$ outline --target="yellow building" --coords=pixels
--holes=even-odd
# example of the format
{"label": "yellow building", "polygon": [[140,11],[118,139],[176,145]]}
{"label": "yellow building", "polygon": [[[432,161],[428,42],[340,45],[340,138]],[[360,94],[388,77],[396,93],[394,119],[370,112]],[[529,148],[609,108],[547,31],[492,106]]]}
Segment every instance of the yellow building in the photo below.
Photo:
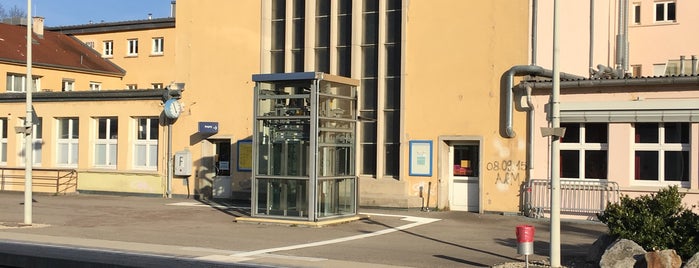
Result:
{"label": "yellow building", "polygon": [[[200,1],[179,0],[176,18],[162,19],[175,22],[175,26],[155,29],[105,30],[110,23],[88,26],[93,32],[70,32],[127,71],[123,81],[113,88],[152,88],[152,84],[176,82],[186,84],[180,100],[183,109],[172,125],[161,114],[157,137],[157,166],[147,172],[138,171],[129,164],[136,155],[125,146],[129,132],[119,136],[119,153],[116,169],[96,172],[90,164],[79,164],[80,191],[165,194],[172,176],[172,195],[245,199],[250,198],[250,141],[253,136],[253,73],[324,72],[361,80],[357,94],[359,115],[356,172],[359,176],[360,206],[424,207],[480,212],[487,211],[520,211],[520,186],[526,179],[526,137],[503,138],[500,132],[500,78],[511,66],[528,64],[529,34],[529,0],[503,0],[479,2],[451,0],[438,1],[278,0]],[[133,120],[145,115],[159,116],[163,103],[159,100],[145,103],[130,103],[130,108],[104,107],[119,118],[119,131],[138,128]],[[167,170],[168,152],[191,152],[191,176],[174,176]],[[158,37],[164,37],[163,55],[151,55],[148,50]],[[137,39],[142,47],[137,56],[125,55],[131,39]],[[514,129],[524,134],[524,115],[517,112]],[[78,111],[82,122],[109,112],[92,115],[90,108]],[[112,40],[111,57],[105,54],[105,45]],[[80,151],[89,159],[89,146],[80,146]],[[170,151],[166,147],[169,129],[172,135]]]}

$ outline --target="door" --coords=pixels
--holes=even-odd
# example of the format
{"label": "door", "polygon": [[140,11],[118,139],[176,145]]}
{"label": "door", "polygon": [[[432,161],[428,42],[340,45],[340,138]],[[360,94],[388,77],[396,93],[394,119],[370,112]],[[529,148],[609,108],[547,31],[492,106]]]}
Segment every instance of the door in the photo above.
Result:
{"label": "door", "polygon": [[462,211],[479,212],[479,182],[480,162],[479,160],[480,150],[478,142],[460,142],[458,143],[451,143],[449,146],[449,189],[449,203],[451,210]]}
{"label": "door", "polygon": [[210,139],[203,143],[202,154],[203,154],[202,163],[205,166],[202,180],[199,184],[200,190],[205,198],[226,199],[232,197],[231,156],[231,139]]}

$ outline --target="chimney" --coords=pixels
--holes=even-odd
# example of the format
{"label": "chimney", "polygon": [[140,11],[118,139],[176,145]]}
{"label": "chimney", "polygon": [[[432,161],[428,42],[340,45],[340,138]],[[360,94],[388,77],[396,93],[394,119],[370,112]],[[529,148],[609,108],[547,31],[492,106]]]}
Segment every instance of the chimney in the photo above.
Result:
{"label": "chimney", "polygon": [[33,17],[32,24],[32,29],[35,34],[41,38],[43,38],[44,32],[44,18],[42,17]]}
{"label": "chimney", "polygon": [[151,20],[152,18],[152,13],[148,13],[148,20]]}
{"label": "chimney", "polygon": [[176,1],[171,1],[171,13],[170,17],[175,18],[176,14]]}

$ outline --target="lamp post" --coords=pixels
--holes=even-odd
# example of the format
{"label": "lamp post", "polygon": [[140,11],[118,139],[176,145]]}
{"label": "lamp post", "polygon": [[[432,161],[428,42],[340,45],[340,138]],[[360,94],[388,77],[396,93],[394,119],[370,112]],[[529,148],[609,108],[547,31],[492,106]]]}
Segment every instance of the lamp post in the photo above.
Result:
{"label": "lamp post", "polygon": [[[564,135],[560,134],[551,136],[551,206],[550,239],[550,255],[551,267],[561,267],[560,244],[560,210],[561,204],[560,181],[560,138]],[[552,84],[552,92],[551,105],[552,113],[551,120],[553,130],[560,129],[560,109],[559,105],[560,85],[559,54],[559,38],[558,34],[559,18],[559,0],[554,0],[553,27],[553,58],[552,69],[553,73]]]}
{"label": "lamp post", "polygon": [[24,206],[24,224],[28,225],[32,224],[32,184],[33,144],[32,121],[33,117],[32,100],[33,81],[32,80],[32,19],[30,9],[31,11],[31,0],[27,0],[27,25],[26,64],[27,68],[25,80],[26,80],[26,112],[24,133],[25,137],[25,183]]}

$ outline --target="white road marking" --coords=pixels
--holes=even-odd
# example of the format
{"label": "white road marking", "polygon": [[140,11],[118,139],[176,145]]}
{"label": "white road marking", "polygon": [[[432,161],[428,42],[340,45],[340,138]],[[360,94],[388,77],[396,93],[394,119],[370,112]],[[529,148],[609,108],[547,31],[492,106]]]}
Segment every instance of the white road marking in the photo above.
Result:
{"label": "white road marking", "polygon": [[175,203],[171,203],[166,205],[177,206],[182,206],[203,207],[211,207],[223,209],[250,209],[250,207],[227,206],[221,205],[211,204],[207,204],[195,202],[179,202]]}
{"label": "white road marking", "polygon": [[289,246],[265,249],[238,253],[229,255],[235,257],[246,257],[274,252],[292,250],[304,248],[313,247],[332,244],[367,238],[386,234],[407,229],[434,222],[441,220],[439,219],[417,217],[398,215],[382,214],[364,213],[362,214],[369,215],[395,217],[402,217],[402,220],[413,222],[408,224],[392,228],[385,229],[375,232],[328,240],[309,243]]}

